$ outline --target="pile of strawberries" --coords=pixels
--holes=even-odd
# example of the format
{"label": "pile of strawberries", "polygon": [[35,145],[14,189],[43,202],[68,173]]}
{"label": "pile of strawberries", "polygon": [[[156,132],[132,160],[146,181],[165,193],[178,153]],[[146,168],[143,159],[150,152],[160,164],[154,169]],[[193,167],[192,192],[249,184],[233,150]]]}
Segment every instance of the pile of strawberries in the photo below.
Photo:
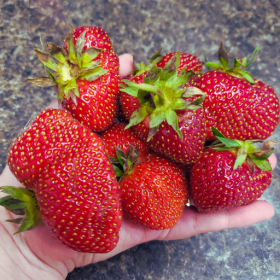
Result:
{"label": "pile of strawberries", "polygon": [[246,69],[253,63],[258,47],[249,59],[234,59],[234,65],[230,68],[228,56],[222,44],[218,53],[220,64],[206,62],[206,67],[215,69],[202,73],[202,64],[196,56],[175,51],[162,56],[158,51],[151,57],[149,65],[137,64],[132,75],[121,80],[119,73],[119,62],[107,33],[99,27],[81,27],[70,31],[61,48],[52,43],[42,43],[43,51],[36,50],[37,57],[44,64],[48,77],[41,77],[27,80],[38,86],[56,86],[60,109],[47,109],[39,114],[28,129],[21,133],[10,148],[8,159],[8,166],[15,176],[27,188],[2,187],[2,191],[10,195],[0,199],[0,204],[17,215],[26,215],[11,221],[21,224],[18,232],[33,229],[43,220],[50,232],[65,245],[77,251],[105,253],[111,251],[118,242],[123,214],[134,222],[152,229],[167,229],[173,227],[180,218],[191,193],[198,211],[211,212],[251,203],[260,197],[271,181],[271,167],[267,159],[273,151],[274,141],[267,141],[259,148],[255,143],[262,142],[273,133],[279,122],[279,101],[274,90],[264,83],[255,79]]}

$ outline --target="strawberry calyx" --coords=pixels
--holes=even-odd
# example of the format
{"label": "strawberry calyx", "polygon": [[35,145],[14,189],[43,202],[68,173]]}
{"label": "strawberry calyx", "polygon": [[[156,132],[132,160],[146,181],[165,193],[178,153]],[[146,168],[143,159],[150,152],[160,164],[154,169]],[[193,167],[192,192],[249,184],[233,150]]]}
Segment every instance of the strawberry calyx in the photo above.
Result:
{"label": "strawberry calyx", "polygon": [[207,57],[205,56],[206,63],[205,64],[206,67],[215,69],[216,70],[227,73],[233,76],[245,78],[246,80],[252,84],[255,84],[255,82],[252,75],[249,71],[243,71],[247,68],[254,62],[255,58],[259,51],[260,47],[258,46],[256,47],[251,56],[251,57],[247,63],[247,57],[241,58],[234,58],[234,63],[233,67],[229,68],[229,61],[228,54],[224,47],[222,41],[220,47],[218,51],[218,55],[220,62],[220,64],[215,63],[213,62],[209,62],[207,61]]}
{"label": "strawberry calyx", "polygon": [[[176,111],[179,110],[187,110],[185,109],[195,110],[202,107],[203,100],[207,96],[204,92],[197,88],[193,87],[183,87],[195,73],[192,71],[186,71],[185,67],[178,75],[177,72],[180,62],[180,53],[177,53],[170,59],[163,69],[154,67],[144,75],[144,83],[139,84],[125,79],[123,80],[124,84],[120,84],[120,90],[130,95],[138,98],[141,106],[132,113],[129,123],[126,128],[139,124],[141,122],[149,115],[150,119],[149,126],[150,128],[148,137],[148,141],[154,136],[162,122],[166,120],[169,125],[175,130],[182,140],[183,136],[179,128],[178,119]],[[197,98],[192,98],[197,95]]]}
{"label": "strawberry calyx", "polygon": [[131,144],[126,155],[120,148],[116,146],[115,148],[116,148],[117,159],[113,157],[109,157],[115,172],[117,178],[119,178],[118,182],[119,182],[123,179],[122,178],[132,173],[132,172],[134,168],[137,163],[137,160],[140,154],[140,152],[138,148]]}
{"label": "strawberry calyx", "polygon": [[236,154],[236,158],[233,169],[237,169],[239,165],[240,167],[245,161],[253,173],[255,166],[263,170],[268,171],[272,171],[271,165],[267,160],[273,152],[273,146],[279,143],[272,141],[268,141],[264,142],[263,146],[260,148],[253,144],[258,142],[262,143],[262,140],[248,140],[244,141],[228,139],[219,131],[213,127],[212,130],[213,134],[217,140],[212,143],[209,147],[213,148],[215,150],[220,151],[231,150]]}
{"label": "strawberry calyx", "polygon": [[142,62],[140,63],[135,63],[134,57],[133,56],[134,67],[134,71],[132,72],[132,76],[137,76],[142,74],[150,70],[155,66],[162,60],[163,56],[160,54],[161,50],[162,49],[158,49],[149,59],[149,63],[147,65]]}
{"label": "strawberry calyx", "polygon": [[79,97],[79,92],[76,80],[78,79],[92,81],[97,79],[108,71],[99,66],[103,63],[94,60],[102,51],[102,49],[91,47],[84,50],[85,42],[86,42],[85,37],[86,29],[78,38],[75,46],[74,47],[73,28],[72,25],[70,32],[65,40],[67,47],[68,53],[62,48],[57,46],[49,41],[48,46],[41,40],[44,51],[42,51],[35,49],[36,54],[38,59],[44,64],[48,77],[40,77],[26,80],[38,86],[43,87],[47,87],[55,85],[58,87],[58,93],[57,97],[60,103],[65,95],[68,101],[71,98],[76,105],[77,103],[76,97]]}
{"label": "strawberry calyx", "polygon": [[4,207],[8,210],[14,214],[19,215],[24,217],[11,220],[5,220],[8,222],[12,222],[20,225],[19,230],[14,234],[29,230],[31,230],[37,227],[41,222],[41,218],[37,202],[35,195],[33,191],[22,188],[18,188],[10,186],[4,186],[0,188],[0,190],[5,193],[10,195],[0,198],[0,205]]}

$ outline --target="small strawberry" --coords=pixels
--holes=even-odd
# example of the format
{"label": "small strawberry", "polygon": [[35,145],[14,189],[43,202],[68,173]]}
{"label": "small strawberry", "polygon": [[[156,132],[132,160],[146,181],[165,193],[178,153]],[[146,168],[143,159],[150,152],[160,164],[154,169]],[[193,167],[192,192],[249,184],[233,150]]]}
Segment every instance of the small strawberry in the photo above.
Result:
{"label": "small strawberry", "polygon": [[221,65],[207,61],[206,66],[216,69],[194,77],[189,81],[189,86],[196,87],[208,94],[204,101],[203,106],[205,111],[207,131],[207,139],[213,140],[212,127],[216,127],[220,131],[227,137],[231,139],[247,140],[250,139],[265,139],[273,133],[279,121],[279,101],[275,92],[271,87],[260,81],[253,79],[250,73],[246,70],[252,63],[259,49],[257,46],[248,64],[246,58],[240,59],[234,59],[234,64],[233,68],[229,68],[228,56],[222,44],[221,45],[218,54],[220,59]]}
{"label": "small strawberry", "polygon": [[[0,204],[8,209],[25,208],[19,215],[27,214],[24,218],[13,220],[22,223],[18,232],[33,228],[39,224],[42,219],[51,233],[61,242],[76,251],[105,253],[110,251],[117,245],[122,218],[122,213],[120,205],[120,187],[117,182],[114,171],[106,154],[102,140],[95,134],[72,118],[68,112],[60,110],[48,109],[38,115],[30,127],[18,137],[11,147],[8,158],[8,164],[15,177],[35,193],[30,192],[26,189],[19,189],[11,187],[4,187],[3,191],[11,195],[0,200]],[[40,210],[35,211],[37,204]]]}
{"label": "small strawberry", "polygon": [[127,154],[129,149],[132,145],[136,147],[139,150],[140,154],[138,157],[138,162],[140,162],[144,161],[147,157],[148,153],[148,149],[146,144],[147,143],[142,140],[136,137],[130,130],[131,129],[125,129],[126,124],[122,123],[117,123],[101,134],[101,138],[104,144],[106,152],[109,157],[117,158],[116,147],[117,147],[122,150],[125,154]]}
{"label": "small strawberry", "polygon": [[115,169],[117,177],[120,177],[120,184],[122,192],[122,204],[124,212],[134,223],[139,223],[145,227],[153,229],[167,229],[173,227],[178,221],[181,216],[188,199],[188,189],[187,182],[180,168],[175,164],[166,158],[155,154],[149,154],[145,161],[138,163],[137,156],[140,154],[136,147],[131,146],[127,155],[117,147],[118,161],[123,166],[124,174],[117,168]]}
{"label": "small strawberry", "polygon": [[228,139],[216,129],[213,127],[213,133],[218,140],[212,144],[212,148],[205,150],[199,160],[193,166],[191,170],[191,189],[195,205],[200,212],[212,212],[230,208],[235,206],[246,205],[258,199],[269,186],[272,180],[271,167],[267,159],[273,151],[272,147],[277,143],[273,141],[265,142],[263,148],[260,149],[252,143],[261,141],[259,140],[249,140],[245,141],[233,140]]}
{"label": "small strawberry", "polygon": [[65,40],[63,48],[59,47],[52,43],[49,43],[49,49],[42,43],[46,52],[48,49],[55,60],[45,53],[35,49],[38,58],[45,66],[47,73],[49,77],[43,77],[27,80],[38,86],[49,86],[56,85],[58,92],[57,96],[63,107],[82,123],[95,131],[104,131],[115,122],[117,111],[117,94],[119,90],[118,82],[120,82],[119,67],[119,61],[117,56],[113,51],[112,45],[108,36],[104,30],[98,27],[81,27],[74,30],[72,29]]}
{"label": "small strawberry", "polygon": [[[123,80],[127,85],[122,85],[120,90],[126,93],[138,98],[138,102],[133,109],[139,106],[132,114],[130,118],[130,122],[127,128],[133,126],[134,133],[140,138],[149,142],[149,146],[155,151],[160,153],[178,162],[189,164],[194,162],[201,155],[205,139],[204,116],[201,102],[202,104],[205,95],[202,91],[195,88],[183,88],[185,87],[191,73],[183,70],[178,74],[178,68],[180,64],[180,53],[174,55],[162,69],[154,67],[136,82],[129,80]],[[132,104],[123,106],[125,113],[127,106],[130,115]]]}

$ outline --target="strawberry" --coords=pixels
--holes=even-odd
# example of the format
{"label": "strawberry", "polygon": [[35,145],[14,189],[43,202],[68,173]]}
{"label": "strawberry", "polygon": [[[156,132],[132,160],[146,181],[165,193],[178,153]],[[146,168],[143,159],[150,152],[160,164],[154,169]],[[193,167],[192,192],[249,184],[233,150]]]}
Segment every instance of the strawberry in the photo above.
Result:
{"label": "strawberry", "polygon": [[271,167],[267,159],[273,152],[272,147],[277,142],[271,141],[265,142],[262,149],[257,148],[253,143],[258,141],[249,140],[245,141],[233,140],[228,139],[216,129],[214,127],[212,132],[219,141],[214,142],[211,148],[204,151],[202,155],[192,167],[191,172],[191,189],[195,205],[200,212],[213,212],[237,206],[248,204],[258,199],[269,186],[272,180]]}
{"label": "strawberry", "polygon": [[162,69],[154,67],[141,78],[134,82],[128,79],[123,81],[128,85],[122,85],[120,90],[126,93],[138,98],[138,104],[122,105],[127,116],[131,114],[131,108],[139,107],[130,115],[130,122],[127,128],[133,126],[134,133],[140,138],[148,142],[150,147],[155,151],[160,153],[178,162],[189,164],[194,162],[201,155],[205,139],[205,127],[203,110],[201,104],[205,95],[203,92],[194,88],[184,88],[188,80],[190,73],[183,70],[178,74],[178,68],[180,64],[180,53],[176,53]]}
{"label": "strawberry", "polygon": [[173,227],[178,221],[181,216],[188,198],[188,189],[187,182],[180,168],[175,164],[166,158],[155,154],[149,154],[145,161],[138,163],[137,156],[140,154],[136,147],[130,146],[127,156],[121,149],[117,148],[118,160],[123,167],[124,173],[116,168],[116,176],[120,177],[120,184],[122,192],[122,204],[124,212],[128,218],[135,222],[152,229],[167,229]]}
{"label": "strawberry", "polygon": [[222,65],[210,62],[206,62],[206,66],[216,69],[194,77],[189,81],[189,86],[196,87],[204,91],[207,95],[204,101],[203,106],[205,111],[207,132],[207,139],[213,140],[212,127],[216,127],[219,130],[226,136],[231,139],[247,140],[250,139],[265,139],[273,133],[279,121],[279,101],[275,92],[272,88],[261,81],[252,78],[251,74],[244,70],[251,65],[259,49],[257,46],[248,64],[246,58],[240,59],[234,59],[234,68],[229,68],[228,57],[222,43],[218,54]]}
{"label": "strawberry", "polygon": [[[5,192],[11,195],[3,199],[0,204],[9,209],[11,208],[9,198],[15,204],[22,208],[22,200],[24,202],[26,217],[19,219],[22,223],[18,232],[34,227],[39,224],[42,219],[51,233],[61,242],[76,251],[105,253],[111,251],[116,245],[118,241],[118,235],[122,220],[122,213],[120,205],[120,187],[117,182],[113,169],[106,154],[102,140],[95,134],[72,118],[68,112],[60,110],[49,109],[39,114],[31,126],[18,137],[11,147],[8,158],[8,164],[15,177],[35,193],[28,194],[27,189],[18,189],[10,187],[2,188]],[[37,203],[40,211],[35,211]]]}
{"label": "strawberry", "polygon": [[106,152],[109,157],[117,158],[116,147],[117,147],[122,150],[126,155],[131,145],[133,145],[139,150],[140,154],[138,157],[138,162],[140,162],[144,161],[147,157],[148,153],[148,149],[146,143],[142,140],[136,137],[130,130],[131,129],[125,129],[126,124],[122,123],[116,123],[111,127],[107,130],[101,134],[101,138],[104,144]]}
{"label": "strawberry", "polygon": [[[45,66],[47,73],[49,77],[43,77],[27,80],[38,86],[49,86],[56,85],[58,92],[57,96],[63,107],[67,110],[79,121],[93,130],[98,132],[103,131],[110,127],[115,122],[117,111],[117,94],[119,91],[118,83],[120,82],[119,67],[119,61],[117,55],[114,53],[111,42],[106,32],[102,29],[98,27],[88,27],[86,26],[71,30],[64,42],[63,48],[59,47],[52,43],[49,43],[49,48],[43,43],[44,49],[50,52],[50,56],[43,52],[35,50],[38,58]],[[56,60],[51,59],[52,55]]]}
{"label": "strawberry", "polygon": [[[191,54],[186,53],[182,52],[171,52],[163,56],[159,54],[161,50],[159,50],[150,58],[150,62],[147,66],[143,63],[135,64],[135,70],[132,76],[127,77],[126,79],[133,82],[138,83],[144,83],[144,77],[148,72],[150,70],[155,66],[159,68],[163,69],[170,60],[173,57],[177,54],[181,55],[180,56],[180,60],[179,65],[177,70],[177,74],[180,74],[182,70],[187,71],[192,71],[195,73],[200,73],[202,70],[202,64],[197,57]],[[140,107],[140,104],[138,98],[132,95],[127,94],[126,92],[122,92],[120,97],[122,109],[127,120],[129,120],[132,114],[136,109]]]}

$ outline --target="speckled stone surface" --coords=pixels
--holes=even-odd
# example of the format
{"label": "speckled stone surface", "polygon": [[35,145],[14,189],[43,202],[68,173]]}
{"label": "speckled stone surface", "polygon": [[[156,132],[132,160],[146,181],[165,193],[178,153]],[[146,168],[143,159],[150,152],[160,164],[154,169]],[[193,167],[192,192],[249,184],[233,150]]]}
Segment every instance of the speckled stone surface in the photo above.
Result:
{"label": "speckled stone surface", "polygon": [[[45,1],[41,0],[10,1],[1,0],[0,11],[0,138],[0,172],[4,168],[9,147],[13,140],[24,127],[35,111],[40,113],[55,96],[54,88],[40,89],[30,84],[24,79],[44,74],[43,68],[37,60],[33,48],[39,47],[41,35],[45,40],[59,44],[66,35],[71,23],[76,26],[87,25],[98,25],[108,32],[112,40],[117,54],[128,53],[134,54],[137,62],[143,61],[156,50],[162,46],[164,53],[177,50],[193,53],[203,60],[206,51],[209,59],[213,60],[219,44],[222,40],[232,56],[241,57],[250,54],[258,43],[262,49],[257,64],[251,66],[252,75],[273,86],[280,97],[280,0],[199,0],[195,1],[183,0],[120,0]],[[67,280],[105,279],[175,279],[202,280],[206,279],[235,280],[280,280],[280,169],[279,164],[275,170],[272,184],[263,197],[275,206],[275,216],[269,221],[242,229],[226,230],[221,232],[203,234],[179,241],[161,242],[154,241],[137,246],[106,261],[76,269],[68,275]],[[280,143],[280,127],[278,127],[272,139]],[[280,147],[276,146],[276,154],[280,162]]]}

